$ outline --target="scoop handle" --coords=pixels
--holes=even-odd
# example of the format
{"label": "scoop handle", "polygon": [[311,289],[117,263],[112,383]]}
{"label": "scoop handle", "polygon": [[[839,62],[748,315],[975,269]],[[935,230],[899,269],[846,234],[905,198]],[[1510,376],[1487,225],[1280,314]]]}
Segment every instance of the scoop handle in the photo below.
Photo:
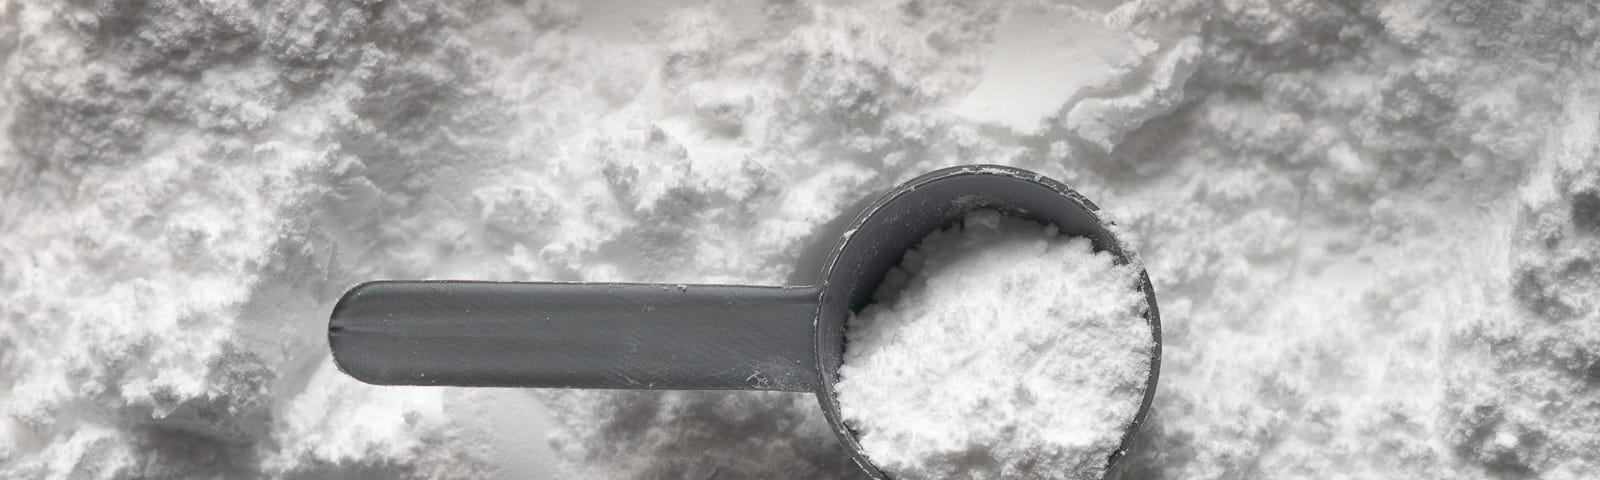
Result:
{"label": "scoop handle", "polygon": [[385,385],[424,385],[569,388],[810,391],[816,383],[813,321],[817,307],[817,290],[809,287],[587,283],[508,283],[448,281],[381,281],[362,284],[348,291],[332,310],[328,334],[334,360],[341,370],[363,382]]}

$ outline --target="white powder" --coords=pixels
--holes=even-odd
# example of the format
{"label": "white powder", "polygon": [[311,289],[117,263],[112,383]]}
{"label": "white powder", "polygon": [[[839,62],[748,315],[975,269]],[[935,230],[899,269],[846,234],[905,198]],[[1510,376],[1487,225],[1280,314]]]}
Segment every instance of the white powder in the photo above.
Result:
{"label": "white powder", "polygon": [[[807,394],[704,392],[578,392],[369,387],[339,374],[329,361],[324,330],[331,305],[348,286],[372,278],[784,283],[820,225],[877,191],[937,167],[976,162],[1018,165],[1064,181],[1100,203],[1137,246],[1162,301],[1165,345],[1162,382],[1126,478],[1177,479],[1280,478],[1587,479],[1600,469],[1600,31],[1593,2],[1236,0],[1092,2],[1042,6],[1052,17],[1026,22],[1004,3],[937,0],[633,3],[388,0],[0,2],[0,478],[858,478]],[[1060,83],[1007,73],[1089,68]],[[1113,31],[1122,48],[1062,39]],[[1049,59],[1008,54],[1012,48],[1059,49]]]}
{"label": "white powder", "polygon": [[[1059,237],[1053,228],[987,211],[969,213],[962,226],[930,234],[893,273],[901,279],[880,289],[878,300],[850,320],[844,361],[836,387],[843,416],[872,462],[896,479],[983,478],[1021,478],[1099,480],[1139,408],[1148,379],[1152,338],[1142,314],[1145,306],[1136,265],[1115,265],[1110,253],[1095,253],[1088,239]],[[895,284],[904,282],[900,290],[887,298]]]}

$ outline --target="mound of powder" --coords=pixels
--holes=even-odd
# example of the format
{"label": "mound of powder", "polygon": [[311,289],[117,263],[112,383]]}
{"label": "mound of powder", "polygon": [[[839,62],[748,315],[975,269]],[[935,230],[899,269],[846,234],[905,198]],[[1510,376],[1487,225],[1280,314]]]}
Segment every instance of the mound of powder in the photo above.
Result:
{"label": "mound of powder", "polygon": [[1146,307],[1136,265],[1116,265],[1108,252],[1095,253],[1088,238],[1059,236],[1055,228],[982,210],[968,215],[962,225],[932,234],[910,253],[881,289],[877,301],[850,320],[844,364],[837,388],[843,416],[874,463],[895,478],[1030,478],[1099,479],[1139,407],[1146,385],[1153,338],[1142,314]]}
{"label": "mound of powder", "polygon": [[860,479],[809,393],[393,388],[367,386],[338,372],[327,355],[326,318],[343,290],[364,280],[417,278],[806,285],[815,269],[796,260],[828,222],[882,189],[956,162],[1016,165],[1073,184],[1125,230],[1161,295],[1163,375],[1124,479],[1400,478],[1425,480],[1592,479],[1600,468],[1600,88],[1600,6],[1591,2],[1240,0],[1153,2],[780,1],[364,0],[0,2],[0,478],[31,478]]}

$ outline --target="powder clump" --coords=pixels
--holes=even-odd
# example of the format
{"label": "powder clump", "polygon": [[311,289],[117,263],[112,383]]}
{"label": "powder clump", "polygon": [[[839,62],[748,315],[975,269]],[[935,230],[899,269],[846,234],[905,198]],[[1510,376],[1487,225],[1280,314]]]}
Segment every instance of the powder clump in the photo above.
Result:
{"label": "powder clump", "polygon": [[1142,315],[1146,307],[1137,265],[1115,264],[1112,254],[1094,251],[1088,238],[1060,236],[1053,228],[1030,221],[1005,217],[992,210],[969,214],[962,225],[929,235],[889,276],[874,302],[851,320],[837,389],[845,422],[856,431],[863,449],[876,465],[895,478],[1032,478],[1099,479],[1139,407],[1146,387],[1152,334]]}

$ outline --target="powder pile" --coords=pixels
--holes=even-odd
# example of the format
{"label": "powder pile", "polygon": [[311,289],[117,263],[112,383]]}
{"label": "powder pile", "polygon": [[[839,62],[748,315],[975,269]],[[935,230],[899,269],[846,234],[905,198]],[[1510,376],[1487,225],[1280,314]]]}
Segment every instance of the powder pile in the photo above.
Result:
{"label": "powder pile", "polygon": [[849,321],[845,356],[836,388],[844,421],[857,433],[862,449],[875,464],[895,479],[1008,478],[1099,480],[1141,404],[1148,377],[1153,337],[1142,315],[1146,305],[1135,265],[1116,265],[1108,252],[1095,253],[1087,238],[1057,236],[1054,228],[982,210],[968,215],[962,225],[932,234],[907,255],[871,305]]}
{"label": "powder pile", "polygon": [[368,387],[338,373],[327,356],[326,317],[342,290],[367,279],[591,280],[782,284],[821,226],[865,197],[932,169],[966,162],[1017,165],[1063,181],[1099,203],[1140,253],[1162,303],[1165,348],[1161,385],[1125,478],[1202,480],[1247,478],[1588,479],[1600,468],[1600,31],[1594,2],[1251,0],[1002,3],[948,0],[579,2],[530,0],[0,1],[0,478],[858,478],[809,395],[780,393],[541,391]]}

